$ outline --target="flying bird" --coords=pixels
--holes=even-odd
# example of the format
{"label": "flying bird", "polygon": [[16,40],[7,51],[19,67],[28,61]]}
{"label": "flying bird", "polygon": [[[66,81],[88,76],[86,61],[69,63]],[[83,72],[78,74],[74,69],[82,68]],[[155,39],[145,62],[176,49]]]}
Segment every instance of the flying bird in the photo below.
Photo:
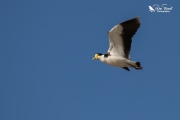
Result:
{"label": "flying bird", "polygon": [[120,67],[128,71],[130,71],[131,70],[127,67],[132,67],[136,69],[137,70],[142,69],[140,62],[131,61],[130,58],[130,53],[132,38],[135,34],[137,30],[140,26],[140,21],[139,17],[135,18],[134,18],[121,23],[115,26],[108,32],[109,42],[109,48],[107,53],[105,54],[99,53],[95,54],[95,55],[92,60],[100,60],[100,61],[112,66],[119,67]]}

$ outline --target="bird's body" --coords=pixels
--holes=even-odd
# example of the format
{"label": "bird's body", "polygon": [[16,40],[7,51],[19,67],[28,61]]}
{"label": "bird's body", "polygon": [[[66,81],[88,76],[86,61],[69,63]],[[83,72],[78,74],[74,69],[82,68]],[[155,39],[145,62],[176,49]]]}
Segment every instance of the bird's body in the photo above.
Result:
{"label": "bird's body", "polygon": [[127,67],[133,67],[136,69],[142,69],[140,62],[131,61],[130,58],[130,54],[129,56],[131,46],[132,38],[135,33],[140,26],[140,22],[139,18],[136,18],[129,20],[119,24],[115,26],[108,32],[109,40],[109,48],[107,53],[105,54],[97,53],[93,59],[98,59],[102,62],[103,62],[112,66],[119,67],[121,67],[129,71],[129,68]]}
{"label": "bird's body", "polygon": [[137,67],[139,66],[135,64],[138,62],[131,61],[128,59],[122,57],[116,56],[112,56],[104,57],[104,55],[100,56],[98,58],[100,61],[112,66],[116,67],[120,67],[124,68],[129,67]]}

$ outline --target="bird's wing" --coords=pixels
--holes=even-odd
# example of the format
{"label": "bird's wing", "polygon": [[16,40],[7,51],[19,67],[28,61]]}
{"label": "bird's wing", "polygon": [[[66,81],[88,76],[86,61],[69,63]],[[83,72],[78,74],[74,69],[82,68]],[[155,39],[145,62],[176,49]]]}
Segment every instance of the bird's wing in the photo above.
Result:
{"label": "bird's wing", "polygon": [[109,46],[108,53],[110,53],[113,47],[113,43],[110,39],[110,34],[109,36],[110,32],[108,32],[109,42]]}
{"label": "bird's wing", "polygon": [[117,56],[121,56],[126,58],[129,59],[129,55],[131,47],[132,38],[134,34],[135,34],[137,30],[140,26],[140,22],[139,18],[136,18],[129,20],[119,24],[115,26],[110,30],[108,34],[109,38],[109,46],[108,53],[109,51],[110,55]]}

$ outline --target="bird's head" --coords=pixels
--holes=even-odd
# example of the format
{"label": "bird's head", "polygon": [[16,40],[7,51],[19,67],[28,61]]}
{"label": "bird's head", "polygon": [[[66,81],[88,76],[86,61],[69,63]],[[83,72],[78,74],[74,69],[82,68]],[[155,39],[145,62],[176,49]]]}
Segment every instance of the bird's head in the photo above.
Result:
{"label": "bird's head", "polygon": [[96,53],[92,59],[93,60],[98,60],[99,56],[104,55],[101,53]]}

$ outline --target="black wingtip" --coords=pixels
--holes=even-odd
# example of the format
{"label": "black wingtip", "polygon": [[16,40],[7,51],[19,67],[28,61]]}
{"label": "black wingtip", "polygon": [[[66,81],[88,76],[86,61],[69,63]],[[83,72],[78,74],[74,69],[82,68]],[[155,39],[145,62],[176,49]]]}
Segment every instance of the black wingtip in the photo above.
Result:
{"label": "black wingtip", "polygon": [[121,23],[119,24],[125,27],[129,27],[134,26],[139,27],[141,23],[140,22],[140,17],[139,16],[128,20]]}

